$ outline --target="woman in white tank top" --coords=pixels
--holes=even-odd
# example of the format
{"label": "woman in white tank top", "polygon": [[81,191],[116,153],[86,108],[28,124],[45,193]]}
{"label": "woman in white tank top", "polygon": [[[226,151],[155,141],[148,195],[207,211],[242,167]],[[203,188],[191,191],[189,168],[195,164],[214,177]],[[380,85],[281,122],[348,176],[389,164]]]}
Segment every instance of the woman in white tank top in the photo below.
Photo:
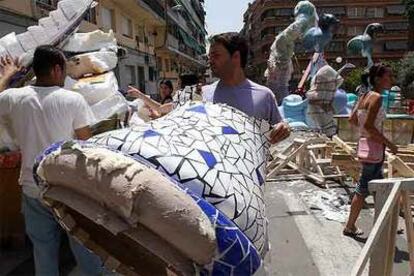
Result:
{"label": "woman in white tank top", "polygon": [[[383,134],[383,123],[386,117],[386,113],[382,107],[382,91],[392,88],[393,80],[392,71],[390,67],[380,64],[370,68],[368,79],[373,90],[361,96],[349,119],[351,124],[358,126],[360,138],[363,138],[373,144],[379,145],[378,149],[383,145],[381,151],[388,147],[391,152],[396,153],[398,148],[388,140]],[[351,209],[348,221],[342,234],[355,237],[364,233],[357,228],[355,224],[363,206],[365,197],[369,195],[368,188],[368,183],[373,180],[383,178],[383,160],[376,162],[362,162],[362,171],[360,179],[355,190],[351,205]]]}

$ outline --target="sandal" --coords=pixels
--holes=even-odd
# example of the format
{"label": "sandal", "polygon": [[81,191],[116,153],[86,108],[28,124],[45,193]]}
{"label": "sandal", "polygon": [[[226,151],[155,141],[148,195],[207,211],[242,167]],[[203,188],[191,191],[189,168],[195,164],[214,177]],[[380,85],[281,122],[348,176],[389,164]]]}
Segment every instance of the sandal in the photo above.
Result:
{"label": "sandal", "polygon": [[364,232],[360,229],[356,227],[355,228],[354,230],[350,230],[346,228],[343,231],[343,235],[347,236],[354,237],[360,236],[364,234]]}

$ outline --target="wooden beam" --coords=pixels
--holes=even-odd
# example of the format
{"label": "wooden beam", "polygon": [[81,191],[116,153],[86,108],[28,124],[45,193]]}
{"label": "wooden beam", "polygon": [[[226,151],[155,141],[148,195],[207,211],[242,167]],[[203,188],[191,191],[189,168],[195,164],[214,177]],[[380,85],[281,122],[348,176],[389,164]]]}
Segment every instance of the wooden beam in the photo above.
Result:
{"label": "wooden beam", "polygon": [[401,195],[404,214],[406,228],[406,232],[408,245],[411,274],[414,273],[414,231],[412,215],[411,210],[411,202],[410,193],[406,191],[402,191],[402,197]]}
{"label": "wooden beam", "polygon": [[362,275],[363,272],[370,255],[379,239],[381,233],[386,226],[388,219],[392,213],[392,211],[399,198],[401,187],[401,182],[397,182],[392,189],[390,195],[386,201],[384,206],[381,211],[377,219],[371,232],[365,245],[362,250],[362,252],[357,261],[352,271],[351,276],[357,276]]}
{"label": "wooden beam", "polygon": [[414,170],[412,169],[406,164],[398,156],[387,153],[388,160],[389,166],[390,164],[392,168],[398,171],[398,172],[401,177],[410,178],[414,177]]}
{"label": "wooden beam", "polygon": [[333,136],[332,140],[347,153],[353,156],[357,155],[356,154],[356,151],[350,146],[336,135],[334,136]]}
{"label": "wooden beam", "polygon": [[272,177],[281,169],[287,165],[292,159],[296,157],[296,155],[302,151],[306,145],[307,144],[303,144],[295,150],[288,156],[287,156],[285,160],[284,160],[278,165],[272,171],[268,173],[267,177]]}

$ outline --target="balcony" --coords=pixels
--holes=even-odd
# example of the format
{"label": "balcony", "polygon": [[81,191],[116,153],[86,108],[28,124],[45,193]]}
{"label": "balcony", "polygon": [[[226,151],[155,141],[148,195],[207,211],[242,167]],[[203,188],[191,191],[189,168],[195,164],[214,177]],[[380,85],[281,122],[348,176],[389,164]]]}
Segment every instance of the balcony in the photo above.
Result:
{"label": "balcony", "polygon": [[163,5],[157,0],[138,0],[139,2],[143,2],[154,12],[159,16],[162,18],[165,18],[165,11]]}

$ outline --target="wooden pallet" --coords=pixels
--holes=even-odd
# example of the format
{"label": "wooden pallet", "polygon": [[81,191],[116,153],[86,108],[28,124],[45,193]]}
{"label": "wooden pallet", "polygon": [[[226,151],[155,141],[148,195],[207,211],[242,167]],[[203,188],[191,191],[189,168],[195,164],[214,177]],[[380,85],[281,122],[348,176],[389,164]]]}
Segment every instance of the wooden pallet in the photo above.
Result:
{"label": "wooden pallet", "polygon": [[326,185],[327,181],[330,180],[338,181],[342,184],[346,176],[341,171],[338,166],[332,166],[332,162],[333,144],[331,140],[323,136],[319,136],[314,138],[304,139],[295,138],[291,145],[283,151],[279,153],[275,150],[272,154],[274,159],[267,167],[268,172],[267,177],[270,181],[281,174],[286,174],[287,172],[301,174],[306,178],[317,183],[319,185]]}

